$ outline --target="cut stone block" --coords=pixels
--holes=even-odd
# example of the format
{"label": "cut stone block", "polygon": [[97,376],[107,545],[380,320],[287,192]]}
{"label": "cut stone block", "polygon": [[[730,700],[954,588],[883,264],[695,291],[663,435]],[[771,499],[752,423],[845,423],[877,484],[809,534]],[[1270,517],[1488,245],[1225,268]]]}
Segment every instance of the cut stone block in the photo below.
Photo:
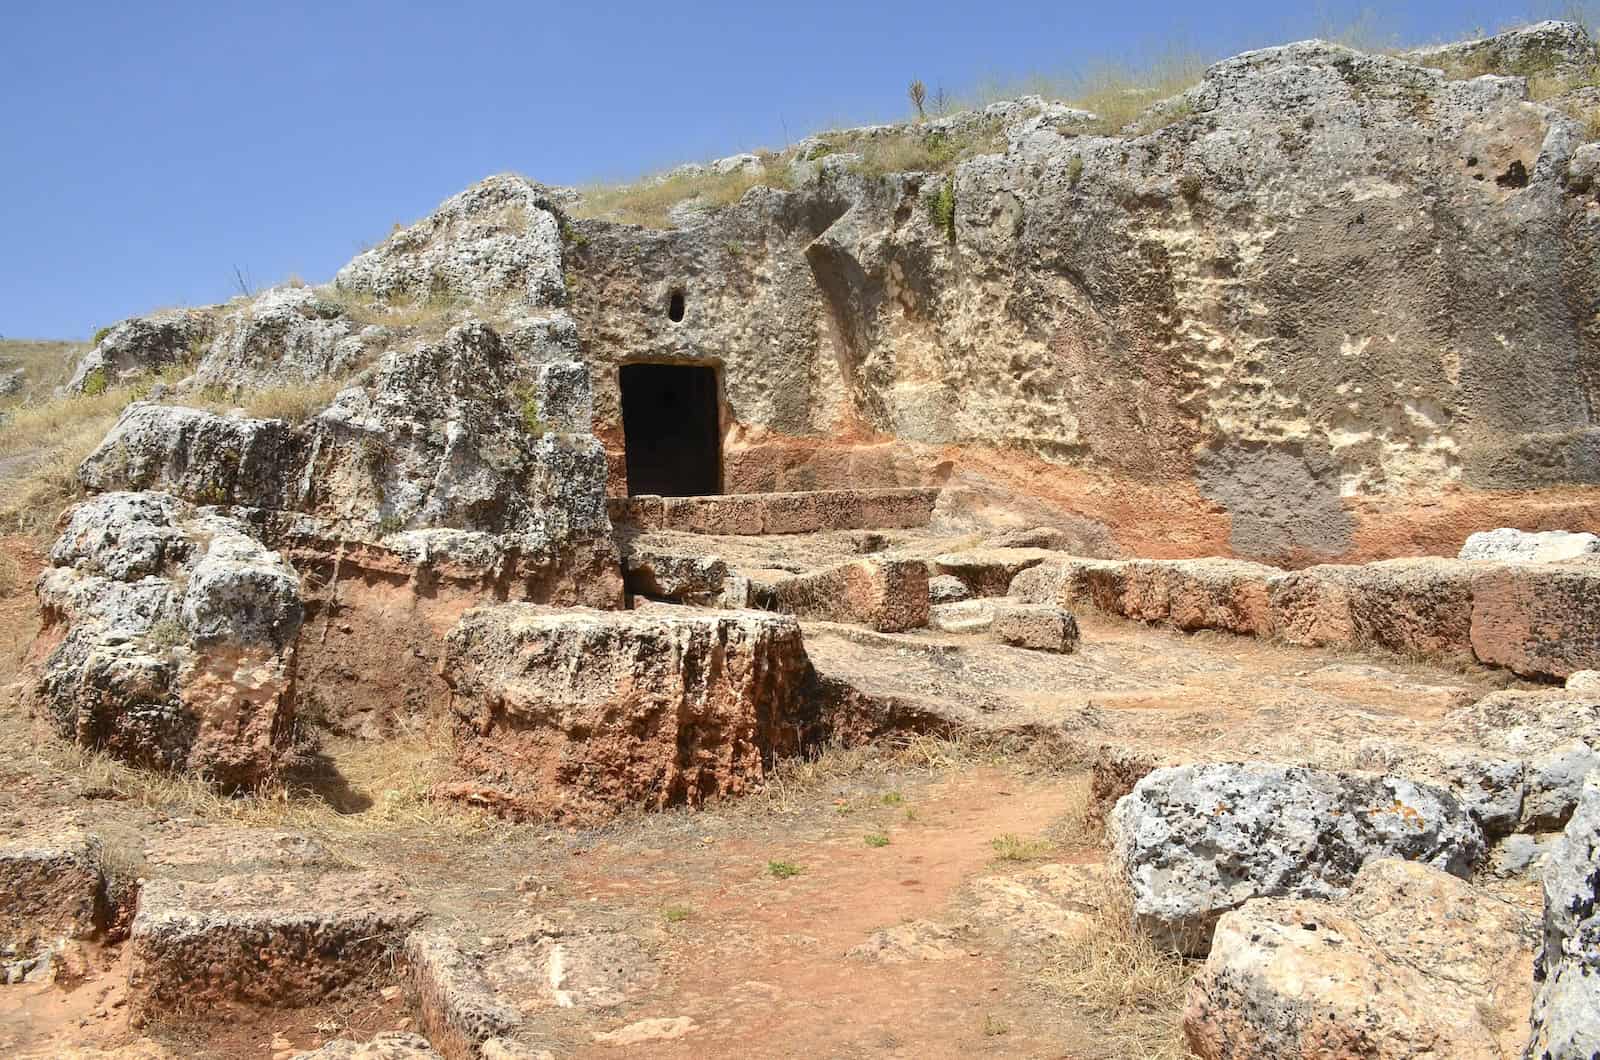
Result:
{"label": "cut stone block", "polygon": [[452,708],[459,722],[458,760],[473,779],[444,786],[442,792],[515,816],[603,816],[628,806],[658,808],[742,793],[760,781],[771,755],[798,750],[804,706],[802,692],[811,672],[796,619],[754,610],[709,612],[672,608],[625,612],[559,610],[525,604],[509,604],[469,610],[446,639],[443,675],[452,688]]}
{"label": "cut stone block", "polygon": [[1028,548],[992,548],[970,550],[938,556],[933,562],[936,573],[955,577],[963,583],[974,596],[1002,596],[1007,594],[1014,579],[1022,571],[1040,564],[1058,555],[1047,550]]}
{"label": "cut stone block", "polygon": [[463,939],[459,933],[416,932],[406,940],[406,956],[419,1000],[422,1027],[438,1049],[450,1059],[479,1057],[484,1042],[514,1035],[542,1011],[567,1008],[586,1010],[618,1007],[652,989],[659,980],[659,971],[636,938],[617,932],[530,935],[524,938]]}
{"label": "cut stone block", "polygon": [[208,883],[161,879],[144,882],[131,935],[130,997],[135,1015],[143,1021],[164,1014],[193,1015],[236,1004],[257,1007],[297,1007],[323,1002],[332,992],[371,976],[423,915],[396,880],[386,875],[367,872],[337,872],[325,874],[283,873],[226,876]]}
{"label": "cut stone block", "polygon": [[87,939],[104,929],[110,920],[100,839],[75,828],[9,840],[0,846],[0,953],[11,958],[27,958],[64,940]]}
{"label": "cut stone block", "polygon": [[942,632],[962,634],[988,631],[994,623],[995,605],[991,599],[974,599],[930,607],[929,626]]}
{"label": "cut stone block", "polygon": [[1130,561],[1122,565],[1123,592],[1120,612],[1127,617],[1156,622],[1169,622],[1181,631],[1216,630],[1255,636],[1267,635],[1272,628],[1267,582],[1281,571],[1264,565],[1231,559],[1210,558],[1178,561]]}
{"label": "cut stone block", "polygon": [[1319,566],[1276,576],[1269,581],[1272,631],[1288,642],[1299,645],[1374,648],[1397,653],[1434,657],[1470,657],[1470,632],[1473,608],[1473,566],[1460,561],[1425,557],[1380,562],[1358,566]]}
{"label": "cut stone block", "polygon": [[882,632],[896,632],[927,626],[929,611],[928,572],[920,560],[858,560],[806,575],[780,580],[770,588],[774,609],[803,617],[861,625]]}
{"label": "cut stone block", "polygon": [[1481,662],[1504,667],[1524,676],[1564,678],[1580,670],[1600,668],[1600,565],[1586,564],[1508,564],[1477,570],[1471,581],[1472,605],[1470,637],[1473,653]]}
{"label": "cut stone block", "polygon": [[1075,618],[1071,613],[1049,605],[1018,604],[1006,602],[995,604],[992,628],[997,639],[1006,644],[1034,650],[1067,653],[1075,650],[1080,637]]}

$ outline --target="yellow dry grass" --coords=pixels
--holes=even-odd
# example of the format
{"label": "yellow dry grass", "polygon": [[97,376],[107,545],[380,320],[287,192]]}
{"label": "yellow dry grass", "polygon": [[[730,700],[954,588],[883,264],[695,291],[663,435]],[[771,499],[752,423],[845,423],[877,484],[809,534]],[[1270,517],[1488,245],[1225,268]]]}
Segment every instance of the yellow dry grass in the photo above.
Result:
{"label": "yellow dry grass", "polygon": [[1174,1060],[1188,1055],[1182,1036],[1181,1017],[1187,986],[1198,965],[1157,947],[1134,921],[1130,896],[1121,882],[1108,877],[1088,900],[1094,909],[1088,929],[1063,943],[1051,955],[1038,980],[1044,991],[1098,1020],[1103,1034],[1118,1056]]}
{"label": "yellow dry grass", "polygon": [[625,184],[597,185],[584,189],[583,198],[571,212],[574,217],[612,220],[652,228],[670,228],[666,213],[675,205],[693,198],[711,207],[727,206],[737,202],[755,186],[788,187],[787,165],[775,157],[767,159],[766,169],[758,173],[740,171],[722,174],[707,171],[652,178]]}

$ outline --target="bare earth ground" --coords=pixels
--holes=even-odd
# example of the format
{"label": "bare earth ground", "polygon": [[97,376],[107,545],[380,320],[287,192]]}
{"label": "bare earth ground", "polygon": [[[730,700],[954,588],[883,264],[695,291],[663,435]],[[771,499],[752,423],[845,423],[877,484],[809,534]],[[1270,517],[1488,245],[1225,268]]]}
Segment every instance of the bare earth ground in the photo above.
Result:
{"label": "bare earth ground", "polygon": [[[217,825],[289,829],[314,835],[350,865],[396,870],[439,926],[473,936],[512,932],[536,919],[622,929],[641,939],[663,971],[658,986],[622,1011],[560,1012],[542,1020],[540,1044],[575,1057],[1112,1057],[1177,1054],[1175,1011],[1153,1013],[1162,1035],[1129,1038],[1121,1021],[1052,984],[1059,951],[1017,932],[1005,913],[978,914],[975,887],[1031,868],[997,858],[996,837],[1022,837],[1021,861],[1098,862],[1101,853],[1080,825],[1089,787],[1082,765],[1045,741],[1034,754],[1003,755],[974,744],[918,738],[785,765],[761,795],[702,811],[633,816],[587,831],[512,824],[430,803],[425,792],[449,755],[448,738],[432,727],[386,743],[329,740],[314,767],[287,788],[245,800],[223,800],[77,752],[13,708],[0,717],[0,836],[49,822],[89,824],[137,865],[142,844]],[[1082,741],[1178,749],[1189,755],[1305,757],[1307,748],[1417,726],[1505,681],[1497,675],[1296,649],[1246,638],[1182,634],[1084,614],[1081,652],[1060,657],[1002,647],[982,638],[923,633],[887,636],[824,624],[807,624],[807,645],[818,665],[881,692],[935,703],[962,714],[974,729],[1053,730]],[[178,1055],[225,1058],[286,1056],[329,1039],[413,1026],[414,1013],[394,968],[377,968],[370,986],[308,1011],[237,1016],[222,1025],[144,1027]],[[122,999],[120,954],[110,951],[77,987],[0,987],[0,1054],[70,1056],[68,1047],[133,1041]],[[889,963],[845,957],[876,930],[919,919],[966,927],[943,959]],[[42,560],[35,545],[13,538],[0,544],[23,567],[23,591],[0,601],[0,686],[8,684],[37,625],[29,585]],[[594,1036],[649,1017],[690,1017],[694,1029],[680,1038],[619,1048],[596,1044]],[[800,870],[784,880],[771,873],[774,861]]]}

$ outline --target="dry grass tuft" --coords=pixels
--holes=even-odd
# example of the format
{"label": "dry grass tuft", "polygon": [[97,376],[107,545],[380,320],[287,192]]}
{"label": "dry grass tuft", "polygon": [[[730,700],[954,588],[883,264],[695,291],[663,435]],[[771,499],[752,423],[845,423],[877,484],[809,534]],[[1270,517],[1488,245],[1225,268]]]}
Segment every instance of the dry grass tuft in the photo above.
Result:
{"label": "dry grass tuft", "polygon": [[585,189],[581,202],[569,212],[575,217],[619,221],[644,227],[664,229],[671,227],[666,215],[674,205],[693,199],[713,208],[733,205],[756,186],[790,187],[787,165],[775,155],[764,160],[767,168],[758,173],[739,171],[723,174],[706,171],[652,178],[629,184],[595,186]]}
{"label": "dry grass tuft", "polygon": [[345,378],[332,378],[284,386],[246,394],[239,405],[247,416],[266,419],[279,419],[291,423],[300,423],[326,408],[340,391],[350,384]]}
{"label": "dry grass tuft", "polygon": [[1089,899],[1094,909],[1089,929],[1061,944],[1049,959],[1038,981],[1048,994],[1070,1003],[1076,1010],[1099,1019],[1103,1033],[1119,1056],[1174,1060],[1188,1055],[1182,1038],[1181,1015],[1187,986],[1197,965],[1159,948],[1135,925],[1130,896],[1121,882],[1108,877]]}

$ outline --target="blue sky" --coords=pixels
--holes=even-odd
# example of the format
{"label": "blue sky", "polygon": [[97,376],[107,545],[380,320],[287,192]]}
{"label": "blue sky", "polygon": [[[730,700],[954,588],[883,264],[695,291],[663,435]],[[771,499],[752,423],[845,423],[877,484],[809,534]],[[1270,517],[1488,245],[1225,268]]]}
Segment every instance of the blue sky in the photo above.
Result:
{"label": "blue sky", "polygon": [[320,283],[361,248],[484,175],[511,169],[554,184],[628,178],[681,161],[782,144],[823,126],[904,116],[905,86],[914,76],[958,93],[988,81],[1062,72],[1181,47],[1218,55],[1359,22],[1384,39],[1433,40],[1551,12],[1555,5],[1429,1],[1395,7],[1331,3],[1297,12],[1269,0],[1220,5],[1154,0],[1072,3],[1055,0],[756,3],[633,2],[523,3],[145,3],[0,0],[0,233],[0,336],[77,338],[125,316],[164,306],[220,301],[235,291],[235,266],[260,286],[296,275]]}

